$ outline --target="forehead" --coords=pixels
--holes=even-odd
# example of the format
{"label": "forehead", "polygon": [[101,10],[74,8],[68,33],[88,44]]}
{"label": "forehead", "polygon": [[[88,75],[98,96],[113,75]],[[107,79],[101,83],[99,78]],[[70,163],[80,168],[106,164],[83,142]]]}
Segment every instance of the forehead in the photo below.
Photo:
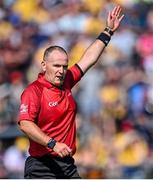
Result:
{"label": "forehead", "polygon": [[54,51],[50,52],[47,58],[47,60],[56,63],[54,62],[59,63],[68,63],[68,57],[66,53],[58,50],[52,50]]}

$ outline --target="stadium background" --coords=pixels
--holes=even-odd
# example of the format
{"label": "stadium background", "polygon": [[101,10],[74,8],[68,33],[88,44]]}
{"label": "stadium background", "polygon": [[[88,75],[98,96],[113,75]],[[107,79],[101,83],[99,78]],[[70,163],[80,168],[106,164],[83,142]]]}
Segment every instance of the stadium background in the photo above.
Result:
{"label": "stadium background", "polygon": [[25,87],[37,77],[37,74],[40,70],[40,63],[42,59],[42,53],[49,44],[62,46],[68,51],[70,60],[70,66],[78,61],[84,51],[89,45],[105,27],[105,21],[109,10],[116,4],[120,4],[123,8],[125,16],[120,28],[113,36],[110,43],[97,64],[85,75],[80,83],[74,88],[73,93],[78,105],[77,124],[78,133],[77,136],[77,142],[78,150],[75,157],[80,173],[83,178],[125,178],[129,179],[134,178],[153,178],[153,70],[153,0],[59,0],[1,0],[0,3],[0,178],[23,178],[23,174],[24,162],[27,155],[28,141],[18,129],[16,123],[20,99],[20,95]]}

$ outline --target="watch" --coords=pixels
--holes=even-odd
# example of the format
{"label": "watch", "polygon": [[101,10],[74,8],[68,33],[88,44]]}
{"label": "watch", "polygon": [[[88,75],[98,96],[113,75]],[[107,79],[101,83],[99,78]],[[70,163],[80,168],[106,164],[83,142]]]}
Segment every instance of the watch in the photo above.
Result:
{"label": "watch", "polygon": [[52,138],[48,141],[47,146],[48,148],[53,149],[56,144],[57,141],[54,139]]}
{"label": "watch", "polygon": [[114,33],[111,28],[107,26],[107,27],[103,30],[107,32],[112,36]]}

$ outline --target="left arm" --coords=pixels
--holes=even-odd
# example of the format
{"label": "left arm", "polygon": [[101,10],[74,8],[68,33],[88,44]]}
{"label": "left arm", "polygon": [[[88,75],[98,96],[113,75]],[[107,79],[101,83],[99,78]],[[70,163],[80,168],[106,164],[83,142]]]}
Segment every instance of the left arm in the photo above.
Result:
{"label": "left arm", "polygon": [[[101,36],[98,37],[86,50],[78,63],[77,63],[84,73],[92,66],[97,62],[103,51],[109,41],[111,37],[111,34],[106,30],[105,29]],[[122,10],[120,6],[116,6],[111,12],[109,12],[107,19],[107,27],[113,32],[115,32],[118,28],[122,19],[123,19],[124,15],[121,15],[121,10]]]}

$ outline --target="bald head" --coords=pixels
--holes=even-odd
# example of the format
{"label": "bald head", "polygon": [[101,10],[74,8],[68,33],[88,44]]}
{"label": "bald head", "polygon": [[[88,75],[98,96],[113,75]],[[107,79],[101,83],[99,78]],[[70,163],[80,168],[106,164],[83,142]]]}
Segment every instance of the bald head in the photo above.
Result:
{"label": "bald head", "polygon": [[47,48],[44,53],[43,60],[46,61],[48,59],[49,55],[50,54],[54,51],[56,50],[57,51],[64,53],[68,56],[66,50],[63,48],[59,46],[51,46]]}

